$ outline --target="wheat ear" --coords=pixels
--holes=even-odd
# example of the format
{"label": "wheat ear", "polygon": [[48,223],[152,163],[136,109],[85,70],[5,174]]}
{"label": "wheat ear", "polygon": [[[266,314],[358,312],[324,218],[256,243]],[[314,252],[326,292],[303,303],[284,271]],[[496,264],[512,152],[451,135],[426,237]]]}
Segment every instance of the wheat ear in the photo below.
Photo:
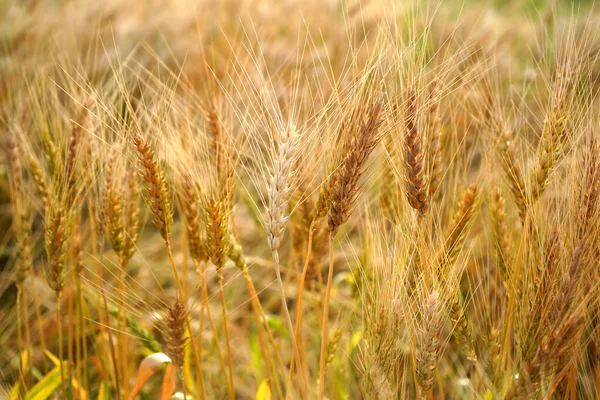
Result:
{"label": "wheat ear", "polygon": [[324,382],[326,362],[326,354],[328,334],[329,304],[333,274],[333,240],[340,226],[348,220],[357,196],[359,179],[364,172],[366,161],[379,141],[379,129],[382,123],[383,93],[369,109],[366,122],[361,123],[358,135],[352,139],[348,151],[340,169],[336,173],[328,214],[328,223],[330,232],[329,239],[329,268],[324,303],[323,318],[321,326],[321,343],[319,385],[319,399],[322,400],[324,396]]}
{"label": "wheat ear", "polygon": [[[298,348],[294,334],[294,330],[286,299],[285,291],[281,274],[280,261],[278,252],[289,217],[287,213],[287,207],[291,195],[290,180],[293,174],[293,166],[296,154],[297,140],[297,133],[294,126],[290,125],[280,133],[278,147],[273,157],[273,169],[269,179],[268,188],[268,199],[265,222],[268,244],[275,262],[277,278],[280,292],[284,317],[291,336],[293,352],[298,360],[299,358]],[[306,392],[305,383],[300,375],[302,393]]]}
{"label": "wheat ear", "polygon": [[423,138],[418,126],[417,111],[418,113],[417,96],[417,90],[412,84],[407,91],[405,122],[406,137],[405,138],[405,161],[407,180],[407,196],[409,204],[422,216],[429,210],[430,204],[429,194],[424,169]]}
{"label": "wheat ear", "polygon": [[429,391],[433,385],[434,377],[438,362],[441,343],[440,337],[442,326],[442,318],[440,296],[437,291],[434,291],[427,296],[424,302],[421,312],[420,322],[416,331],[416,370],[417,382],[424,392]]}

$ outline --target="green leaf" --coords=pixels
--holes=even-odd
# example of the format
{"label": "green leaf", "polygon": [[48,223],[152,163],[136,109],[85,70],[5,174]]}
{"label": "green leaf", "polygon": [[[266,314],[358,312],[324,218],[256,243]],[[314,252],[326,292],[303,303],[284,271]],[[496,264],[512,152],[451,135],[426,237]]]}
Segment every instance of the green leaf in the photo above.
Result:
{"label": "green leaf", "polygon": [[271,393],[269,385],[267,380],[263,380],[259,386],[256,395],[256,400],[271,400]]}
{"label": "green leaf", "polygon": [[9,394],[9,399],[12,400],[18,400],[19,396],[20,386],[20,381],[17,381],[11,389],[10,393]]}
{"label": "green leaf", "polygon": [[105,382],[101,382],[97,398],[97,400],[109,400],[109,390]]}
{"label": "green leaf", "polygon": [[54,368],[40,381],[29,391],[25,397],[25,400],[45,400],[49,398],[60,385],[61,381],[60,368],[58,366]]}
{"label": "green leaf", "polygon": [[348,348],[348,353],[351,353],[358,345],[362,339],[363,335],[362,336],[362,331],[357,331],[352,334],[352,335]]}
{"label": "green leaf", "polygon": [[493,395],[491,391],[491,390],[488,389],[485,393],[484,396],[484,400],[493,400]]}
{"label": "green leaf", "polygon": [[252,368],[255,374],[255,378],[258,380],[262,380],[264,375],[262,357],[259,340],[258,339],[257,328],[253,323],[250,333],[250,344]]}

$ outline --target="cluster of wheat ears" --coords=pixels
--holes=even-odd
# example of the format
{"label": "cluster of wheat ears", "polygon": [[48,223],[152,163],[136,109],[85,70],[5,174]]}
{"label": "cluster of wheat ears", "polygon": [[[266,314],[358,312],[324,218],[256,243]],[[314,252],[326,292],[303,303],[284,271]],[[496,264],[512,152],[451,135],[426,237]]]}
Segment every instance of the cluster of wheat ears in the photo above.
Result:
{"label": "cluster of wheat ears", "polygon": [[7,1],[0,5],[2,40],[0,55],[0,238],[0,397],[10,399],[378,399],[583,399],[600,398],[600,101],[599,20],[593,9],[583,12],[556,4],[530,9],[524,1],[501,7],[448,3],[242,1],[200,2],[195,9],[185,1],[123,2],[48,1]]}

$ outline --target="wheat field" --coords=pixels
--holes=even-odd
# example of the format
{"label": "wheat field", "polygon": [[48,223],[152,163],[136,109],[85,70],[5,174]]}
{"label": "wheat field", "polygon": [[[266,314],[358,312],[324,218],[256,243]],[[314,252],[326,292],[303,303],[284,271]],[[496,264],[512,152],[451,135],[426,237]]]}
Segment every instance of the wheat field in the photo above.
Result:
{"label": "wheat field", "polygon": [[101,2],[69,0],[0,0],[0,399],[163,399],[385,399],[596,399],[600,394],[600,10],[593,2],[505,0],[490,1],[296,0],[109,0]]}

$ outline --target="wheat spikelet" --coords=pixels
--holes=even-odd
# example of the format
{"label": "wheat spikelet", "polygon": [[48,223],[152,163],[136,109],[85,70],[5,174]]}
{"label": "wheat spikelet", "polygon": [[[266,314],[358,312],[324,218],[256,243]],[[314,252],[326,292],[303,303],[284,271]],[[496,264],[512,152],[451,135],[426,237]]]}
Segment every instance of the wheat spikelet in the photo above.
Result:
{"label": "wheat spikelet", "polygon": [[442,326],[442,319],[440,297],[438,291],[432,291],[424,301],[421,312],[421,320],[416,332],[416,341],[417,345],[416,352],[416,371],[418,383],[424,392],[432,388],[436,368],[439,360],[441,343],[440,338]]}
{"label": "wheat spikelet", "polygon": [[321,264],[327,253],[328,237],[329,235],[328,226],[322,223],[315,228],[314,239],[312,242],[311,257],[307,267],[307,271],[305,279],[307,288],[313,288],[316,283],[317,277],[321,272]]}
{"label": "wheat spikelet", "polygon": [[179,300],[175,300],[171,306],[169,307],[166,315],[164,341],[163,348],[166,353],[172,361],[173,365],[179,368],[183,367],[185,347],[187,343],[186,332],[186,321],[188,317],[188,313],[184,305]]}
{"label": "wheat spikelet", "polygon": [[570,63],[565,63],[559,69],[554,81],[548,114],[545,120],[542,135],[542,141],[536,163],[531,174],[531,201],[534,202],[540,197],[548,184],[549,177],[562,155],[562,148],[567,135],[567,126],[569,118],[572,84],[573,86],[573,71]]}
{"label": "wheat spikelet", "polygon": [[573,252],[568,268],[562,274],[558,285],[558,289],[553,298],[554,307],[551,314],[551,321],[560,321],[562,316],[567,313],[570,309],[576,305],[575,299],[578,294],[578,289],[583,272],[582,269],[584,263],[586,239],[582,239],[577,245]]}
{"label": "wheat spikelet", "polygon": [[6,145],[8,150],[8,154],[11,176],[11,190],[14,197],[21,195],[23,188],[23,174],[21,160],[16,140],[16,134],[13,132],[10,133],[7,138]]}
{"label": "wheat spikelet", "polygon": [[223,127],[218,115],[216,103],[211,102],[207,115],[207,120],[209,127],[211,152],[214,158],[214,164],[216,171],[217,183],[222,184],[225,182],[224,177],[225,170],[224,168],[226,160],[225,157],[225,134],[223,131]]}
{"label": "wheat spikelet", "polygon": [[121,252],[121,264],[126,266],[136,250],[136,243],[138,239],[140,225],[139,218],[141,211],[138,204],[139,190],[137,178],[133,168],[128,171],[126,197],[124,213],[125,228],[124,233],[124,246]]}
{"label": "wheat spikelet", "polygon": [[290,187],[290,179],[293,174],[292,170],[297,139],[297,134],[293,125],[291,125],[280,135],[279,146],[273,161],[273,171],[270,176],[268,188],[268,194],[267,215],[265,219],[265,229],[267,234],[268,244],[277,262],[279,258],[277,254],[280,247],[286,224],[289,218],[286,213],[286,209],[289,201]]}
{"label": "wheat spikelet", "polygon": [[577,236],[580,240],[585,237],[588,232],[591,236],[595,233],[589,231],[595,227],[593,221],[597,214],[597,207],[600,190],[600,140],[596,137],[591,139],[588,150],[583,158],[583,179],[581,180],[579,193],[578,197],[581,205],[577,216]]}
{"label": "wheat spikelet", "polygon": [[530,398],[531,394],[539,387],[543,370],[553,371],[565,362],[566,352],[577,343],[579,337],[585,326],[583,322],[584,315],[579,307],[578,300],[580,281],[583,274],[585,241],[580,241],[574,250],[568,267],[561,275],[557,290],[552,292],[545,293],[549,302],[549,311],[544,322],[545,332],[539,332],[539,342],[535,356],[525,363],[519,373],[519,380],[509,389],[506,399],[521,398]]}
{"label": "wheat spikelet", "polygon": [[228,382],[229,395],[232,400],[234,397],[234,385],[233,364],[229,336],[225,298],[224,291],[224,279],[223,272],[227,258],[227,253],[230,246],[228,242],[228,222],[229,218],[228,211],[223,201],[217,200],[213,197],[207,202],[207,253],[211,262],[215,265],[218,277],[220,298],[224,329],[226,346],[227,346],[229,377]]}
{"label": "wheat spikelet", "polygon": [[509,257],[510,249],[509,239],[506,230],[506,221],[505,201],[500,189],[497,188],[491,193],[490,206],[492,227],[494,235],[494,245],[496,253],[496,264],[502,281],[505,288],[508,288],[508,282],[510,274],[508,265],[510,261]]}
{"label": "wheat spikelet", "polygon": [[477,190],[477,185],[470,185],[464,192],[461,200],[458,205],[451,222],[449,231],[444,244],[444,249],[439,262],[441,272],[445,270],[445,266],[453,264],[458,254],[459,250],[467,236],[467,229],[471,220],[476,210]]}
{"label": "wheat spikelet", "polygon": [[207,253],[210,260],[217,268],[220,275],[227,259],[228,240],[228,228],[227,224],[228,218],[224,203],[213,198],[211,198],[207,204]]}
{"label": "wheat spikelet", "polygon": [[514,201],[517,206],[521,222],[524,223],[527,209],[527,203],[525,195],[525,185],[522,171],[517,159],[514,147],[514,141],[512,133],[500,114],[489,116],[492,129],[497,138],[497,147],[498,157],[508,183]]}
{"label": "wheat spikelet", "polygon": [[453,325],[453,334],[460,348],[465,354],[466,358],[472,362],[477,362],[477,356],[475,350],[475,345],[468,319],[464,306],[460,302],[457,296],[450,303],[450,319]]}
{"label": "wheat spikelet", "polygon": [[121,191],[116,187],[119,183],[119,177],[117,177],[117,182],[113,179],[116,172],[116,166],[113,158],[105,178],[106,178],[105,186],[106,190],[105,199],[106,200],[104,213],[106,217],[107,230],[112,248],[120,258],[124,247],[123,216],[123,200]]}
{"label": "wheat spikelet", "polygon": [[428,176],[429,180],[428,195],[430,199],[434,199],[438,195],[438,191],[442,176],[442,164],[440,140],[442,131],[441,126],[439,106],[439,81],[433,80],[430,85],[429,95],[428,124],[429,150],[428,153]]}
{"label": "wheat spikelet", "polygon": [[67,240],[68,233],[67,229],[68,221],[63,208],[49,209],[46,215],[45,232],[45,245],[48,265],[46,273],[47,281],[51,289],[55,291],[58,297],[62,291],[65,283],[67,248]]}
{"label": "wheat spikelet", "polygon": [[151,213],[153,222],[165,241],[169,243],[172,224],[172,209],[166,180],[164,174],[155,158],[154,152],[149,144],[142,135],[138,134],[134,138],[134,144],[138,152],[141,165],[140,174],[146,184],[146,188],[148,193],[147,198]]}
{"label": "wheat spikelet", "polygon": [[313,221],[318,221],[325,217],[329,210],[330,205],[337,176],[334,170],[333,172],[332,170],[326,179],[324,179],[319,189],[319,194],[315,206]]}
{"label": "wheat spikelet", "polygon": [[207,257],[206,252],[206,248],[202,237],[203,235],[200,228],[200,219],[199,200],[191,181],[189,174],[185,174],[181,181],[182,193],[180,197],[181,208],[183,209],[184,222],[187,234],[186,236],[191,256],[197,262],[201,262],[206,261]]}
{"label": "wheat spikelet", "polygon": [[49,137],[44,140],[45,151],[45,155],[49,171],[51,176],[55,176],[58,171],[58,165],[60,165],[59,155],[58,149],[56,145]]}
{"label": "wheat spikelet", "polygon": [[17,285],[22,285],[32,265],[31,230],[31,222],[29,205],[24,192],[23,181],[23,172],[20,153],[13,132],[8,137],[7,142],[8,154],[10,169],[10,179],[11,201],[14,219],[13,224],[13,229],[15,240],[15,274]]}
{"label": "wheat spikelet", "polygon": [[329,339],[327,344],[326,357],[326,366],[329,366],[333,361],[342,334],[342,330],[338,328],[334,331]]}
{"label": "wheat spikelet", "polygon": [[540,328],[542,321],[548,321],[550,311],[553,299],[550,295],[556,287],[559,278],[558,269],[561,249],[560,244],[560,236],[559,231],[555,229],[548,239],[546,244],[544,266],[541,275],[536,283],[536,291],[527,322],[527,335],[524,343],[522,352],[525,360],[532,360],[535,355],[535,350],[541,339],[541,330],[548,324],[544,323]]}
{"label": "wheat spikelet", "polygon": [[583,327],[583,316],[580,312],[576,311],[567,317],[551,334],[545,337],[534,358],[523,365],[519,372],[517,381],[513,383],[505,397],[507,400],[518,399],[530,399],[539,388],[542,377],[542,371],[547,370],[551,371],[556,369],[559,365],[560,361],[567,352],[577,341]]}
{"label": "wheat spikelet", "polygon": [[328,223],[331,233],[335,234],[340,226],[347,221],[352,211],[353,204],[357,195],[359,180],[364,171],[364,165],[367,159],[379,141],[378,131],[382,121],[381,117],[383,101],[383,95],[380,95],[378,100],[372,105],[368,112],[367,121],[362,123],[357,137],[353,138],[350,145],[350,149],[345,158],[341,167],[337,172],[331,198],[328,214]]}
{"label": "wheat spikelet", "polygon": [[218,107],[216,100],[212,100],[207,113],[207,121],[209,126],[210,140],[210,146],[214,161],[216,183],[220,198],[224,200],[228,208],[230,207],[233,185],[234,168],[229,139],[219,115]]}
{"label": "wheat spikelet", "polygon": [[67,155],[66,155],[64,168],[65,180],[67,187],[67,205],[70,205],[74,201],[75,193],[75,184],[78,172],[76,169],[76,158],[83,131],[88,124],[89,120],[89,107],[91,107],[91,100],[88,100],[78,114],[76,121],[72,122],[72,128],[67,147]]}
{"label": "wheat spikelet", "polygon": [[422,215],[428,212],[430,205],[430,200],[428,194],[428,187],[424,173],[424,156],[422,147],[423,143],[423,138],[418,126],[417,111],[417,90],[412,84],[407,91],[405,123],[406,134],[405,141],[405,161],[407,180],[407,195],[409,204]]}
{"label": "wheat spikelet", "polygon": [[495,385],[499,384],[498,383],[498,377],[495,370],[498,364],[501,353],[502,347],[501,341],[499,337],[501,332],[498,328],[491,327],[486,336],[486,343],[488,350],[488,358],[485,367],[487,375],[492,379]]}
{"label": "wheat spikelet", "polygon": [[31,172],[44,208],[45,210],[48,206],[48,195],[49,191],[46,182],[46,178],[38,161],[32,156],[28,157]]}
{"label": "wheat spikelet", "polygon": [[398,200],[399,186],[396,180],[393,167],[396,157],[396,151],[392,137],[392,133],[386,135],[385,143],[386,155],[386,160],[382,174],[381,183],[381,192],[379,198],[383,215],[390,219],[391,221],[395,221],[399,214],[400,203]]}

